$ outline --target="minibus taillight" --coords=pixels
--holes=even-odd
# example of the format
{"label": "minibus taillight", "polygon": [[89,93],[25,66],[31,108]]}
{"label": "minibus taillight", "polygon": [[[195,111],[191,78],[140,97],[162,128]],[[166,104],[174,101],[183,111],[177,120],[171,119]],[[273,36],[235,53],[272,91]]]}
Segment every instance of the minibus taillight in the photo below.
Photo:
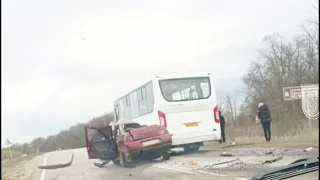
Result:
{"label": "minibus taillight", "polygon": [[217,106],[215,106],[213,111],[214,113],[214,119],[216,123],[220,123],[219,115],[219,111]]}
{"label": "minibus taillight", "polygon": [[160,125],[164,125],[162,126],[167,127],[166,118],[165,114],[163,112],[159,111],[158,112],[158,118],[159,116]]}

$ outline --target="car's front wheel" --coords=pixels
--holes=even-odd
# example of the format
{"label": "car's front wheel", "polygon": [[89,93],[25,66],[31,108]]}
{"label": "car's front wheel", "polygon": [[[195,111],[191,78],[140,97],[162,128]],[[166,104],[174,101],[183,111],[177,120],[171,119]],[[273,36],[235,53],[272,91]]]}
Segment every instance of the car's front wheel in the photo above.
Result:
{"label": "car's front wheel", "polygon": [[169,160],[170,158],[170,153],[169,152],[165,152],[162,154],[163,160]]}

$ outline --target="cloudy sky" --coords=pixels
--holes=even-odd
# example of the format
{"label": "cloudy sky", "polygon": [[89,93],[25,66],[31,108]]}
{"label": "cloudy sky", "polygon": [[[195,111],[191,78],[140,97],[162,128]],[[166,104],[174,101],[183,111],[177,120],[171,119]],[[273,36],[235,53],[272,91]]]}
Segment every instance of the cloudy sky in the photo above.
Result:
{"label": "cloudy sky", "polygon": [[118,1],[104,0],[89,1],[81,0],[56,0],[52,1],[34,0],[2,0],[2,80],[1,88],[2,104],[1,108],[2,128],[2,143],[6,137],[13,142],[28,141],[39,136],[46,136],[60,131],[78,122],[86,122],[91,118],[111,110],[113,100],[127,91],[146,81],[151,74],[160,71],[205,70],[213,72],[215,81],[225,83],[228,79],[231,84],[240,80],[247,69],[250,61],[257,57],[257,49],[262,46],[262,37],[277,32],[289,38],[299,31],[298,24],[313,15],[312,5],[316,4],[316,0],[266,0],[262,1],[244,0],[166,0],[122,0]]}

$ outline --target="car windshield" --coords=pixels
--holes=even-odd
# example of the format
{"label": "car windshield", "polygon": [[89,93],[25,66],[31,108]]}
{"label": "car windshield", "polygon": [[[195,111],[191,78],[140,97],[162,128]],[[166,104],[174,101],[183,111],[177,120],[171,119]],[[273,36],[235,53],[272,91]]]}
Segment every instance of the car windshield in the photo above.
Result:
{"label": "car windshield", "polygon": [[187,78],[171,79],[159,80],[159,83],[162,95],[163,95],[164,99],[171,102],[176,101],[185,101],[192,100],[207,99],[211,94],[211,86],[209,77],[197,77],[193,78]]}

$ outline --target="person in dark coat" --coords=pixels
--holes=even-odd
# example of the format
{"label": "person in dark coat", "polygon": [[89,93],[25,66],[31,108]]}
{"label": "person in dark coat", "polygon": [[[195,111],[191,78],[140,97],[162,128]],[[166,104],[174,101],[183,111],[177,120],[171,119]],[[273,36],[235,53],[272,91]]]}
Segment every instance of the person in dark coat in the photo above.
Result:
{"label": "person in dark coat", "polygon": [[225,140],[225,119],[220,110],[219,113],[220,124],[221,134],[221,138],[223,138],[219,141],[220,143],[223,142],[224,144]]}
{"label": "person in dark coat", "polygon": [[258,106],[258,119],[259,119],[261,123],[263,128],[266,141],[266,142],[270,142],[271,140],[271,125],[272,119],[268,105],[264,103],[259,103]]}

